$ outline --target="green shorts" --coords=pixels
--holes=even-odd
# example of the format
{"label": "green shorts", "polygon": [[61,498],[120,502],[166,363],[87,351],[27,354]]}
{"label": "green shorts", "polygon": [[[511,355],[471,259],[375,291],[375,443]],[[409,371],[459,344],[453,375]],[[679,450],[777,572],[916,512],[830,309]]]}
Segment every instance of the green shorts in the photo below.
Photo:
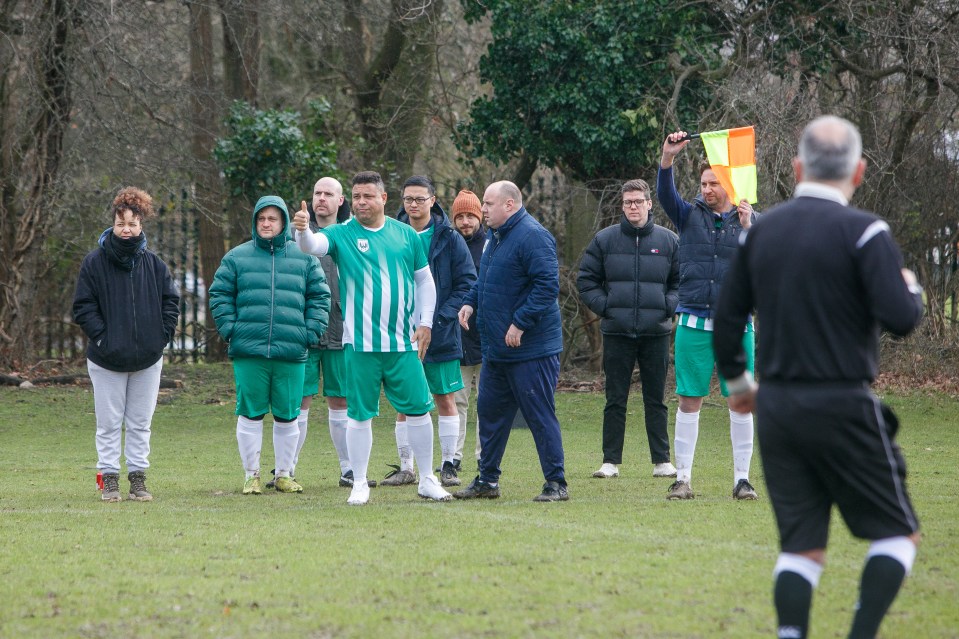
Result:
{"label": "green shorts", "polygon": [[235,358],[233,362],[237,397],[235,414],[250,417],[256,417],[270,413],[275,417],[288,422],[298,417],[302,400],[303,381],[306,363],[254,358]]}
{"label": "green shorts", "polygon": [[[710,391],[710,384],[715,366],[715,361],[712,341],[714,332],[686,326],[681,323],[677,325],[675,340],[675,361],[676,391],[678,395],[689,397],[707,397]],[[750,324],[749,330],[743,333],[743,344],[747,359],[747,368],[750,372],[754,371],[755,334]],[[729,397],[724,378],[720,374],[719,379],[722,396]]]}
{"label": "green shorts", "polygon": [[318,349],[310,349],[304,379],[303,397],[312,396],[319,392],[319,381],[322,376],[323,383],[323,397],[346,397],[344,384],[345,376],[345,359],[343,350]]}
{"label": "green shorts", "polygon": [[379,415],[379,401],[381,384],[389,401],[398,412],[410,415],[418,415],[431,411],[434,406],[422,364],[418,358],[416,351],[396,352],[354,352],[352,345],[346,345],[345,351],[348,417],[358,421],[363,421]]}
{"label": "green shorts", "polygon": [[422,363],[430,392],[434,395],[445,395],[464,388],[459,360],[450,360],[452,361],[433,363]]}

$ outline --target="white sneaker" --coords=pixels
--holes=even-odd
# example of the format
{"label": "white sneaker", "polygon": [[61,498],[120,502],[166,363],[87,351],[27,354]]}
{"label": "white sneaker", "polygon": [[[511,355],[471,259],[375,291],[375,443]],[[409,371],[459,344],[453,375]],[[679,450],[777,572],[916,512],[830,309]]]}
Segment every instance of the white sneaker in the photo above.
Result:
{"label": "white sneaker", "polygon": [[676,477],[677,471],[675,467],[669,462],[666,462],[655,464],[653,470],[653,477]]}
{"label": "white sneaker", "polygon": [[443,489],[438,479],[433,474],[427,475],[423,474],[419,482],[418,493],[421,498],[437,501],[452,501],[452,495]]}
{"label": "white sneaker", "polygon": [[350,505],[364,505],[368,502],[370,494],[370,490],[368,482],[354,482],[354,484],[347,502]]}
{"label": "white sneaker", "polygon": [[598,478],[602,478],[619,477],[619,472],[618,468],[616,465],[609,463],[603,463],[599,470],[598,470],[593,473],[593,477]]}

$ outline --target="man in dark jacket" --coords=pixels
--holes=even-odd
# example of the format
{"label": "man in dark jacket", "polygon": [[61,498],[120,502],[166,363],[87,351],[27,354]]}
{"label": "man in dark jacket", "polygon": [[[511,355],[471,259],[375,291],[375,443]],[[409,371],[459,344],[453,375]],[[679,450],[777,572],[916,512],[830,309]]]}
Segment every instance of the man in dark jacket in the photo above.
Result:
{"label": "man in dark jacket", "polygon": [[622,187],[623,217],[620,223],[601,230],[592,240],[581,259],[577,283],[581,299],[601,320],[603,339],[603,366],[606,383],[606,403],[603,422],[603,465],[592,476],[599,478],[618,477],[623,451],[627,403],[633,369],[638,362],[642,385],[645,421],[654,477],[671,477],[677,474],[670,461],[667,408],[664,400],[672,319],[678,300],[679,268],[678,238],[674,233],[654,223],[649,185],[642,179],[627,181]]}
{"label": "man in dark jacket", "polygon": [[482,450],[479,474],[467,488],[454,494],[458,499],[499,497],[500,464],[517,410],[521,411],[533,435],[546,481],[541,494],[533,500],[547,502],[568,500],[561,431],[555,412],[554,394],[559,374],[559,354],[563,349],[560,312],[558,303],[559,277],[555,238],[523,208],[521,191],[512,182],[502,181],[490,185],[484,194],[482,210],[493,236],[483,253],[478,280],[469,293],[459,314],[460,325],[466,328],[475,310],[482,345],[483,367],[477,402]]}
{"label": "man in dark jacket", "polygon": [[[478,385],[482,364],[482,356],[480,335],[476,328],[476,318],[475,313],[468,322],[469,330],[460,327],[463,351],[460,363],[460,370],[464,387],[454,394],[459,417],[459,432],[453,464],[456,469],[460,469],[464,451],[467,426],[467,418],[470,396],[474,382]],[[452,204],[452,214],[454,227],[464,239],[469,250],[475,270],[478,275],[481,257],[487,240],[487,234],[482,222],[481,204],[478,197],[470,190],[461,190]],[[478,463],[481,452],[479,437],[479,425],[477,419],[476,432],[475,457]]]}
{"label": "man in dark jacket", "polygon": [[[674,158],[689,142],[683,130],[669,135],[664,143],[657,178],[657,198],[679,233],[680,255],[680,273],[678,319],[675,340],[675,372],[679,405],[676,418],[674,449],[678,479],[669,487],[667,499],[692,499],[691,475],[702,404],[709,392],[715,366],[712,345],[713,315],[719,290],[738,245],[739,236],[754,222],[755,214],[747,200],[741,200],[735,207],[708,163],[702,163],[699,168],[701,192],[691,203],[683,200],[676,190],[672,170]],[[741,413],[729,407],[730,433],[734,463],[733,498],[753,500],[758,496],[748,479],[753,447],[753,418],[751,413]],[[754,348],[754,333],[751,321],[744,332],[743,340],[751,371]],[[723,396],[729,396],[724,381],[720,375],[720,386]]]}
{"label": "man in dark jacket", "polygon": [[[436,305],[431,341],[423,362],[424,370],[438,413],[438,429],[441,451],[440,483],[444,486],[456,486],[461,484],[453,462],[459,430],[459,418],[453,394],[464,387],[459,368],[462,348],[457,315],[464,297],[475,281],[475,270],[464,240],[451,226],[443,208],[436,201],[434,184],[425,176],[412,176],[403,185],[403,206],[397,215],[398,221],[406,223],[416,230],[426,252],[436,291]],[[401,467],[382,481],[383,485],[400,485],[414,482],[413,456],[409,446],[406,425],[406,416],[401,413],[397,415],[395,431]]]}
{"label": "man in dark jacket", "polygon": [[[778,526],[781,549],[774,571],[774,599],[778,617],[778,637],[807,637],[812,596],[824,566],[832,509],[835,504],[853,535],[870,541],[849,638],[875,638],[882,620],[914,563],[920,527],[905,486],[906,466],[895,437],[899,421],[869,390],[878,370],[880,330],[903,336],[914,330],[922,317],[923,301],[914,273],[903,268],[903,259],[886,222],[848,204],[865,171],[860,134],[850,122],[829,115],[815,120],[804,129],[793,165],[798,182],[793,199],[768,212],[744,240],[719,298],[714,334],[717,363],[731,390],[730,404],[743,412],[758,407],[759,437],[766,482]],[[740,340],[745,321],[754,308],[762,319],[758,367],[763,377],[757,395]],[[783,294],[783,282],[789,282],[789,293]]]}

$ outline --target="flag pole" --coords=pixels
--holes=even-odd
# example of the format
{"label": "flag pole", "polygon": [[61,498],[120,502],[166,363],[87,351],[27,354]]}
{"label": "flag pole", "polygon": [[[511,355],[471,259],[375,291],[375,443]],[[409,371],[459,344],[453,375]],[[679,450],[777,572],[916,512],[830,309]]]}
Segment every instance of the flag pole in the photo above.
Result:
{"label": "flag pole", "polygon": [[687,133],[685,136],[676,141],[676,143],[694,139],[697,139],[701,137],[700,133],[690,133],[692,134]]}

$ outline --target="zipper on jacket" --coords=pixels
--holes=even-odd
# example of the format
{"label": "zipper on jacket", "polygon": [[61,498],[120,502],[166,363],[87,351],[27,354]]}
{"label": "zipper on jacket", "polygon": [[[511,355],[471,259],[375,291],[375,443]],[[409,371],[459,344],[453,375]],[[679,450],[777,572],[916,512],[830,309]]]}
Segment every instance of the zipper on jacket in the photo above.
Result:
{"label": "zipper on jacket", "polygon": [[267,359],[271,358],[272,339],[275,307],[275,251],[271,240],[270,248],[271,256],[271,298],[270,319],[270,323],[268,335],[268,344]]}
{"label": "zipper on jacket", "polygon": [[635,337],[639,336],[638,327],[639,329],[639,313],[640,291],[640,267],[641,263],[640,252],[640,238],[637,233],[635,240],[636,249],[634,253],[634,302],[633,306],[634,310],[633,331]]}
{"label": "zipper on jacket", "polygon": [[135,364],[139,366],[139,344],[137,324],[137,315],[136,311],[137,307],[133,277],[134,271],[136,267],[136,261],[134,261],[133,268],[131,268],[129,280],[131,288],[131,293],[133,316],[133,337],[135,348]]}

